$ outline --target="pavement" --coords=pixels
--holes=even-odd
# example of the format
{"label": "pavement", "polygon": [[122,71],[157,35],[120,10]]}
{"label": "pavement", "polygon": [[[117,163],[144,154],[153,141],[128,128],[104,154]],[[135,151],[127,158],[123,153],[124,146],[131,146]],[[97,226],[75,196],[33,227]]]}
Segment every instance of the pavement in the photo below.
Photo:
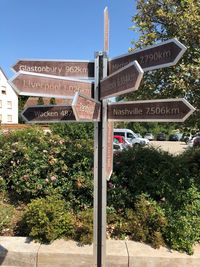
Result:
{"label": "pavement", "polygon": [[[36,243],[25,237],[0,237],[0,266],[3,267],[76,267],[94,267],[95,265],[93,255],[93,245],[80,246],[75,241],[56,240],[51,244],[47,245]],[[186,254],[171,250],[165,247],[161,247],[160,249],[155,249],[143,243],[131,241],[113,240],[106,240],[106,267],[200,267],[200,244],[196,245],[194,254],[190,256]]]}
{"label": "pavement", "polygon": [[185,142],[175,141],[150,141],[149,146],[152,146],[168,152],[171,154],[176,155],[177,155],[184,152],[187,148],[188,147],[186,143]]}

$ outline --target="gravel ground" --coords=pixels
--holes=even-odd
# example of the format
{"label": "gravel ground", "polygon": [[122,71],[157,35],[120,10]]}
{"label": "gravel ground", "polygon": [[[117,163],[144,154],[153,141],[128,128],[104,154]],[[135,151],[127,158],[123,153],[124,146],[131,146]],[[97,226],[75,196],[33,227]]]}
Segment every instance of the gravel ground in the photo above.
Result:
{"label": "gravel ground", "polygon": [[175,141],[150,141],[149,145],[152,146],[156,147],[175,155],[179,154],[183,152],[187,149],[187,145],[183,142]]}

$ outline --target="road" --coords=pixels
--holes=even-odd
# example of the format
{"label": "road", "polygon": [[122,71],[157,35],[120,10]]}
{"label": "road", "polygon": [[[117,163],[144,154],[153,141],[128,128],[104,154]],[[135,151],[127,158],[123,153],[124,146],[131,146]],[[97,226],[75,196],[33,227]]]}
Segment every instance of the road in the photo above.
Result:
{"label": "road", "polygon": [[162,150],[163,150],[175,155],[179,154],[183,152],[187,149],[187,144],[186,146],[185,142],[173,141],[150,141],[149,145],[154,147],[159,148]]}

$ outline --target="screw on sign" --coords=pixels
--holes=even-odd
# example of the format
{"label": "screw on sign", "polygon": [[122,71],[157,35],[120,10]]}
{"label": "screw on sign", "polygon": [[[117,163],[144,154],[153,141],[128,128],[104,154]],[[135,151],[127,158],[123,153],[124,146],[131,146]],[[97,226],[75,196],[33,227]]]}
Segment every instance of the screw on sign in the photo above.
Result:
{"label": "screw on sign", "polygon": [[76,121],[73,111],[71,106],[61,105],[50,105],[46,106],[42,105],[38,105],[38,106],[27,107],[22,113],[22,118],[28,123],[48,123],[63,122]]}
{"label": "screw on sign", "polygon": [[163,99],[159,100],[152,100],[138,101],[118,103],[108,104],[108,120],[113,121],[136,121],[143,122],[147,121],[168,122],[182,122],[186,120],[195,110],[193,106],[184,99]]}
{"label": "screw on sign", "polygon": [[174,38],[165,42],[147,47],[147,48],[135,50],[134,52],[125,54],[114,58],[109,60],[109,74],[111,74],[121,68],[134,61],[136,59],[144,71],[146,71],[158,69],[175,65],[182,56],[186,50],[186,47],[175,38]]}
{"label": "screw on sign", "polygon": [[20,72],[9,81],[10,84],[19,95],[35,96],[48,97],[58,97],[62,98],[73,97],[76,92],[80,92],[87,96],[92,96],[93,92],[93,81],[75,79],[71,78],[67,78],[41,74],[25,72]]}
{"label": "screw on sign", "polygon": [[12,67],[12,69],[16,72],[22,71],[39,73],[40,74],[54,75],[58,76],[79,77],[86,77],[93,78],[94,76],[94,61],[89,61],[85,60],[85,61],[76,60],[70,61],[72,60],[45,60],[47,59],[41,60],[22,60],[24,59],[17,61]]}

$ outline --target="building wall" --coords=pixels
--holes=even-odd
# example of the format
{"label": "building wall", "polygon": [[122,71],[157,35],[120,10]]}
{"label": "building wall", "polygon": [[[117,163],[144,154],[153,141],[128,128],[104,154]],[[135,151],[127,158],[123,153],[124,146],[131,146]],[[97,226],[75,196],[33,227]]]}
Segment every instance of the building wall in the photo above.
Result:
{"label": "building wall", "polygon": [[3,124],[14,124],[18,123],[18,96],[9,84],[7,80],[7,78],[1,69],[0,70],[0,122]]}

